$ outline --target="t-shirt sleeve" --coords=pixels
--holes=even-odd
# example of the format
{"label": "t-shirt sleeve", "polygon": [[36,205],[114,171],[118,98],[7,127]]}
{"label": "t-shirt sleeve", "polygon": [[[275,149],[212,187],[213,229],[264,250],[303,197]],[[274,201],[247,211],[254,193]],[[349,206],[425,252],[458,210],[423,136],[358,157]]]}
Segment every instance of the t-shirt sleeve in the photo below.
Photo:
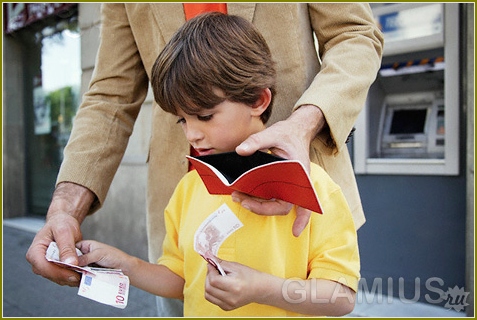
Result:
{"label": "t-shirt sleeve", "polygon": [[[310,224],[311,232],[310,239],[309,270],[310,270],[308,278],[314,278],[325,279],[341,283],[357,291],[360,274],[360,261],[356,230],[354,224],[351,213],[343,194],[340,188],[326,176],[320,178],[321,182],[315,184],[324,212],[323,215],[313,214]],[[331,183],[324,183],[325,179],[329,179]]]}
{"label": "t-shirt sleeve", "polygon": [[172,196],[164,212],[164,222],[166,230],[165,237],[163,243],[163,255],[158,259],[157,263],[165,266],[178,275],[184,278],[184,256],[179,247],[179,233],[181,222],[181,214],[180,201],[176,201],[180,196],[180,183],[172,195]]}

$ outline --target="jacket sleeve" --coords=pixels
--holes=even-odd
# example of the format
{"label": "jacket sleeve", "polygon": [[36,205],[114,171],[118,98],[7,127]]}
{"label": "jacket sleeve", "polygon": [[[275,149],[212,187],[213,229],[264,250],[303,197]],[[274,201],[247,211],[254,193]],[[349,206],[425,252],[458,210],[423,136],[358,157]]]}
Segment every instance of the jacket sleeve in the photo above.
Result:
{"label": "jacket sleeve", "polygon": [[318,136],[325,147],[332,147],[336,153],[343,147],[359,113],[363,108],[370,85],[374,82],[381,63],[383,40],[383,36],[375,22],[369,5],[361,3],[338,4],[334,3],[327,4],[321,3],[317,4],[309,4],[309,13],[312,26],[317,38],[319,55],[321,60],[321,69],[309,87],[295,105],[295,109],[302,105],[309,104],[318,106],[324,113],[329,129]]}
{"label": "jacket sleeve", "polygon": [[85,94],[74,121],[73,129],[64,153],[64,159],[58,176],[57,183],[68,181],[84,186],[96,194],[100,205],[103,203],[110,185],[123,156],[136,119],[148,89],[148,81],[129,23],[127,13],[123,4],[104,4],[101,9],[102,19],[100,45],[96,59],[96,63],[89,89]]}

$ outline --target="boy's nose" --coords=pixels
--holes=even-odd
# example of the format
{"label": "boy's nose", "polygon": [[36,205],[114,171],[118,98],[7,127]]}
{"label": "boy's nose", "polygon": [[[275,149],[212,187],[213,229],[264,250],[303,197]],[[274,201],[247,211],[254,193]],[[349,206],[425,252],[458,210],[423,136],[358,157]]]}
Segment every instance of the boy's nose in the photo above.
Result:
{"label": "boy's nose", "polygon": [[202,139],[203,139],[203,134],[199,127],[197,125],[189,124],[188,122],[186,130],[186,137],[189,142],[192,143],[196,142]]}

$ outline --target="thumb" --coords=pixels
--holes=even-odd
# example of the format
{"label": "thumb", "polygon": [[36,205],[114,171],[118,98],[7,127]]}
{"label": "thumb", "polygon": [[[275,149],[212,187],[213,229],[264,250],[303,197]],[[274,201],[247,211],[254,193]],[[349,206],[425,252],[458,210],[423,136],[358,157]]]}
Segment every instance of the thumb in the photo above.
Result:
{"label": "thumb", "polygon": [[82,240],[76,244],[77,248],[84,254],[78,257],[78,262],[80,266],[86,266],[91,264],[97,262],[99,253],[95,249],[95,244],[97,243],[91,240]]}
{"label": "thumb", "polygon": [[58,247],[60,260],[61,261],[69,264],[76,265],[78,264],[78,256],[76,250],[75,244],[73,239],[69,237],[56,237],[56,242]]}
{"label": "thumb", "polygon": [[71,217],[64,218],[64,215],[58,215],[49,219],[48,224],[55,226],[52,229],[52,236],[58,247],[60,261],[70,264],[77,265],[77,261],[78,257],[76,251],[75,242],[81,239],[82,235],[80,230],[78,221]]}
{"label": "thumb", "polygon": [[221,260],[219,261],[220,265],[227,275],[230,275],[234,273],[237,273],[241,266],[242,266],[241,264],[237,262],[224,260]]}
{"label": "thumb", "polygon": [[250,135],[245,141],[244,141],[239,145],[237,146],[235,150],[239,155],[246,156],[252,155],[255,152],[262,149],[268,149],[268,146],[264,144],[264,143],[261,132]]}
{"label": "thumb", "polygon": [[306,227],[309,222],[311,214],[311,211],[307,209],[301,207],[297,207],[296,210],[296,218],[293,225],[292,230],[294,236],[297,237],[301,234]]}

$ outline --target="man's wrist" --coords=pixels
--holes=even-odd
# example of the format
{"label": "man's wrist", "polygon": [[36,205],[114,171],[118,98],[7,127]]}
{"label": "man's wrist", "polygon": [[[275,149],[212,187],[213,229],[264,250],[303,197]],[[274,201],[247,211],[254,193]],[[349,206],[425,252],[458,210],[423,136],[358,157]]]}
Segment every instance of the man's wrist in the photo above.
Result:
{"label": "man's wrist", "polygon": [[66,213],[75,218],[81,224],[82,222],[89,212],[92,205],[96,199],[96,195],[86,187],[70,182],[63,182],[58,184],[53,194],[52,200],[47,215],[47,219],[52,216],[58,213]]}
{"label": "man's wrist", "polygon": [[318,134],[324,130],[327,126],[326,120],[322,111],[318,106],[308,104],[299,106],[292,114],[290,118],[291,119],[298,122],[302,127],[307,139],[310,143]]}

